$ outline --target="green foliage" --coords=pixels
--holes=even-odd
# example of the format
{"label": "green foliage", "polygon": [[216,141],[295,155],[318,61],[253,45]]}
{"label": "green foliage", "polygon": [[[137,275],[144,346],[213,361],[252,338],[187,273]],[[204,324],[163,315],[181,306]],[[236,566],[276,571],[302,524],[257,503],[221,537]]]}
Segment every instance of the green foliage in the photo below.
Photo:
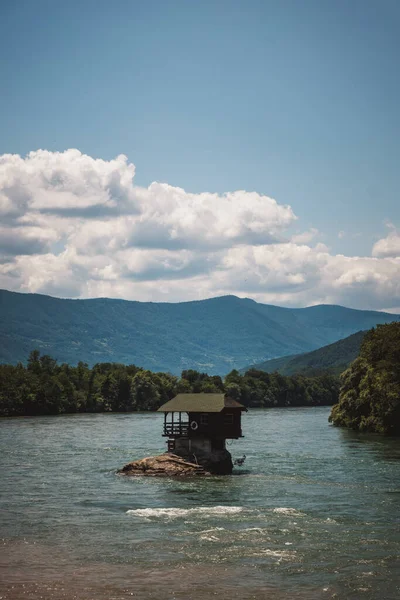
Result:
{"label": "green foliage", "polygon": [[400,435],[400,323],[395,322],[390,324],[380,325],[366,334],[362,343],[359,356],[342,375],[339,402],[332,409],[330,420],[334,425],[346,427],[357,430],[393,435]]}
{"label": "green foliage", "polygon": [[309,378],[302,375],[298,375],[290,377],[275,373],[266,373],[251,368],[242,378],[240,384],[229,384],[229,386],[238,386],[241,391],[239,401],[249,407],[279,407],[331,405],[335,403],[338,397],[338,379],[327,374],[320,377]]}
{"label": "green foliage", "polygon": [[156,384],[152,377],[152,373],[148,371],[140,371],[132,378],[132,387],[133,405],[141,410],[156,410],[161,405],[160,396],[161,396]]}
{"label": "green foliage", "polygon": [[26,368],[22,365],[0,365],[0,416],[59,414],[63,413],[155,410],[178,393],[190,392],[227,393],[248,407],[258,407],[333,405],[338,399],[338,380],[329,376],[307,378],[303,376],[286,377],[277,373],[269,374],[253,369],[242,376],[235,369],[228,374],[224,383],[220,376],[212,376],[193,370],[184,370],[180,379],[168,373],[155,373],[130,365],[126,366],[116,363],[98,363],[91,370],[86,363],[80,362],[75,367],[64,363],[60,365],[48,355],[42,355],[35,349],[29,356]]}

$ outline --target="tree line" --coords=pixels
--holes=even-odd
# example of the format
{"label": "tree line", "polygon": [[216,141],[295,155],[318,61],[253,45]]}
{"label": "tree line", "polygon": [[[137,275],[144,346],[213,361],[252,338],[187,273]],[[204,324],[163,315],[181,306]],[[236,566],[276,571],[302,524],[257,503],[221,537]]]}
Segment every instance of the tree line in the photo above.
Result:
{"label": "tree line", "polygon": [[37,415],[88,412],[119,412],[155,410],[178,393],[197,392],[225,392],[248,407],[267,407],[333,405],[338,399],[338,380],[328,375],[311,378],[300,376],[283,376],[277,373],[270,374],[256,370],[250,370],[243,376],[235,369],[223,379],[219,376],[212,376],[193,370],[186,370],[178,377],[168,373],[154,373],[136,366],[111,363],[98,363],[91,368],[81,361],[75,367],[68,364],[58,364],[56,360],[48,355],[40,355],[39,351],[35,350],[30,353],[26,367],[21,363],[15,365],[0,365],[0,416]]}

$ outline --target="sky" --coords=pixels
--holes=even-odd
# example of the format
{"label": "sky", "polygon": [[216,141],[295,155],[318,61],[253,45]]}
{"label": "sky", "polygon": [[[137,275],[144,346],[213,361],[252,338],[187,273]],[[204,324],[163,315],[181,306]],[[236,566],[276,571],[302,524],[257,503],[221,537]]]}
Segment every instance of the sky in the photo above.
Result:
{"label": "sky", "polygon": [[400,110],[400,80],[398,70],[400,50],[400,3],[396,0],[163,0],[68,0],[0,0],[0,287],[21,292],[34,292],[63,297],[112,297],[148,301],[184,301],[233,294],[267,303],[297,307],[323,303],[400,312]]}

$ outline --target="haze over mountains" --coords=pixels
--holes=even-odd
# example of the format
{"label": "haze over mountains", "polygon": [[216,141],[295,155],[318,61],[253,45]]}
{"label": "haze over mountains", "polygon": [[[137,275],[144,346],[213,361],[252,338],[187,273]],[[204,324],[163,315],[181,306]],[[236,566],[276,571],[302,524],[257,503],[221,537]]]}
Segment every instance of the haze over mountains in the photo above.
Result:
{"label": "haze over mountains", "polygon": [[184,369],[192,368],[212,374],[225,374],[231,370],[281,356],[304,353],[336,341],[358,331],[368,329],[377,324],[400,320],[400,316],[380,312],[355,310],[333,305],[324,305],[295,309],[261,304],[249,299],[227,296],[193,302],[171,303],[138,302],[103,298],[83,300],[60,299],[42,295],[18,293],[0,290],[0,362],[7,363],[25,362],[30,351],[36,348],[42,353],[50,354],[60,362],[76,363],[80,360],[92,365],[98,362],[132,363],[154,371],[167,371],[178,374]]}

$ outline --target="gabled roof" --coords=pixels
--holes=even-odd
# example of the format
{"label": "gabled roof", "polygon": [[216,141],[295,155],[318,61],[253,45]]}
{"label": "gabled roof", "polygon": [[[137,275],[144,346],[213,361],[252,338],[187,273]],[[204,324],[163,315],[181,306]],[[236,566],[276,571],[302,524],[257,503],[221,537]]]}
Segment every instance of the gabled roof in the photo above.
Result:
{"label": "gabled roof", "polygon": [[183,393],[176,396],[158,409],[159,412],[212,412],[219,413],[225,408],[229,408],[238,409],[246,411],[246,408],[235,400],[222,393]]}

